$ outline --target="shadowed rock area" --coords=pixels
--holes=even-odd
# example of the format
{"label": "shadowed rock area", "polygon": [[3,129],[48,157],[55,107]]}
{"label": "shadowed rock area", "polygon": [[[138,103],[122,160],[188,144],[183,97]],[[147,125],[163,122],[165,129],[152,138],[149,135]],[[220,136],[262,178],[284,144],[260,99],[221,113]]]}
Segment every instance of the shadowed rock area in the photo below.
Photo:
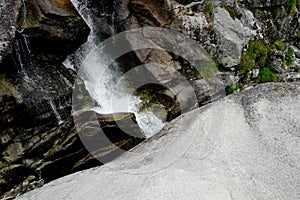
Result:
{"label": "shadowed rock area", "polygon": [[117,159],[106,165],[77,173],[54,181],[38,189],[17,198],[18,200],[41,199],[92,199],[221,199],[299,199],[300,174],[300,122],[300,83],[286,84],[276,84],[270,83],[256,86],[255,88],[230,96],[189,113],[185,114],[169,123],[160,133],[149,139],[136,148],[124,154]]}

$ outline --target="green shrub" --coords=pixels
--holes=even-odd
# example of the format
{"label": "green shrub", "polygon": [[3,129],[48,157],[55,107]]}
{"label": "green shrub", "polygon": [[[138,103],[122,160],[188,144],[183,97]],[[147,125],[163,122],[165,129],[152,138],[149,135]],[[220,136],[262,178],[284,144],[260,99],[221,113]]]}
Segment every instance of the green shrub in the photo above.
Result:
{"label": "green shrub", "polygon": [[281,31],[283,27],[282,23],[278,23],[277,25],[277,29],[280,31]]}
{"label": "green shrub", "polygon": [[285,79],[286,84],[287,83],[291,83],[291,80],[289,79]]}
{"label": "green shrub", "polygon": [[286,5],[286,9],[289,15],[291,15],[295,13],[298,5],[299,5],[299,0],[288,0],[287,4]]}
{"label": "green shrub", "polygon": [[281,40],[276,40],[271,47],[271,49],[280,50],[280,51],[284,51],[286,46],[285,47],[285,43]]}
{"label": "green shrub", "polygon": [[294,50],[292,48],[288,48],[288,50],[285,56],[285,60],[287,65],[291,65],[294,61],[293,54],[294,54]]}
{"label": "green shrub", "polygon": [[238,18],[236,19],[241,19],[242,15],[237,9],[236,7],[226,6],[223,7],[228,11],[230,15],[233,19]]}
{"label": "green shrub", "polygon": [[258,64],[262,64],[266,61],[268,54],[269,49],[268,48],[264,42],[264,41],[259,40],[255,40],[251,42],[250,43],[249,50],[252,54],[252,55],[256,57],[256,61]]}
{"label": "green shrub", "polygon": [[276,19],[277,18],[280,16],[281,10],[280,8],[277,8],[273,10],[273,13]]}
{"label": "green shrub", "polygon": [[213,8],[214,10],[212,2],[210,1],[208,2],[204,5],[204,6],[203,10],[205,14],[211,15],[213,12]]}
{"label": "green shrub", "polygon": [[247,53],[244,53],[241,59],[241,61],[239,65],[238,69],[241,74],[245,74],[246,73],[255,67],[255,58],[252,54],[245,52]]}
{"label": "green shrub", "polygon": [[257,8],[256,7],[253,11],[254,18],[255,16],[256,18],[259,12],[259,9]]}
{"label": "green shrub", "polygon": [[252,40],[251,42],[250,40],[249,46],[246,52],[242,55],[240,65],[239,63],[238,69],[241,74],[244,74],[248,72],[252,69],[257,65],[264,65],[266,61],[268,55],[269,49],[264,42],[265,41],[257,40]]}
{"label": "green shrub", "polygon": [[231,84],[225,88],[226,94],[227,95],[235,93],[237,91],[242,88],[242,85],[241,84],[233,85],[235,84]]}
{"label": "green shrub", "polygon": [[278,77],[276,73],[267,67],[264,67],[260,72],[257,78],[257,82],[260,83],[272,82],[276,82],[278,79]]}

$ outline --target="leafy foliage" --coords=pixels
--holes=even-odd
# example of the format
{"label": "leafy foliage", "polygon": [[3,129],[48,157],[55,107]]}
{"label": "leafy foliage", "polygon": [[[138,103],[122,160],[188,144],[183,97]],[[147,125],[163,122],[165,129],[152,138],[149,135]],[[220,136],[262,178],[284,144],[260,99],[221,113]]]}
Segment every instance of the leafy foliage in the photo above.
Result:
{"label": "leafy foliage", "polygon": [[286,63],[287,65],[291,65],[294,61],[293,54],[294,54],[294,50],[291,48],[290,47],[287,51],[286,55],[285,56]]}
{"label": "leafy foliage", "polygon": [[250,40],[249,46],[247,50],[242,56],[240,64],[238,67],[238,69],[241,74],[245,74],[247,73],[257,65],[264,65],[266,61],[269,50],[269,49],[263,41],[259,40],[252,40],[251,42]]}
{"label": "leafy foliage", "polygon": [[255,17],[257,17],[259,13],[259,9],[257,8],[256,8],[252,11]]}
{"label": "leafy foliage", "polygon": [[259,83],[272,82],[276,82],[278,79],[278,77],[276,73],[269,68],[268,67],[264,67],[260,72],[257,78],[257,82]]}
{"label": "leafy foliage", "polygon": [[226,6],[223,7],[228,11],[230,15],[233,19],[238,18],[236,19],[241,19],[242,15],[237,9],[236,7]]}
{"label": "leafy foliage", "polygon": [[271,47],[271,49],[280,50],[280,51],[284,51],[286,46],[285,47],[285,43],[281,40],[276,40]]}
{"label": "leafy foliage", "polygon": [[231,84],[225,88],[226,94],[227,95],[235,93],[237,91],[242,88],[242,85],[241,84],[233,85],[235,84]]}
{"label": "leafy foliage", "polygon": [[287,4],[286,5],[286,9],[289,15],[291,15],[295,13],[297,9],[297,5],[299,9],[300,0],[288,0]]}
{"label": "leafy foliage", "polygon": [[203,10],[205,14],[211,15],[213,12],[213,8],[214,10],[212,2],[210,1],[208,2],[204,5],[204,6]]}
{"label": "leafy foliage", "polygon": [[281,13],[281,9],[278,7],[273,10],[273,13],[276,19],[277,18],[279,17]]}

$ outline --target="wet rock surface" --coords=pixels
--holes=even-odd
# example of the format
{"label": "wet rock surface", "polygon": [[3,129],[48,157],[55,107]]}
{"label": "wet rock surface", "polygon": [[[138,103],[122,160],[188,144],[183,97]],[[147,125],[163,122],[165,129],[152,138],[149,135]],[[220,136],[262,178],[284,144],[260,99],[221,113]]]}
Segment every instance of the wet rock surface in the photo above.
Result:
{"label": "wet rock surface", "polygon": [[70,150],[78,145],[80,151],[80,141],[69,141],[68,139],[77,137],[71,115],[71,97],[75,74],[64,67],[62,63],[66,56],[75,50],[86,40],[89,30],[74,8],[70,1],[58,1],[17,1],[11,2],[5,1],[1,8],[6,10],[1,13],[3,22],[1,26],[9,36],[8,50],[1,51],[1,55],[4,59],[1,65],[0,91],[1,123],[0,128],[1,142],[0,146],[1,156],[1,184],[0,196],[9,190],[25,181],[32,181],[40,177],[36,174],[42,171],[42,178],[48,181],[61,176],[71,169],[70,165],[60,171],[55,170],[55,167],[69,163],[53,154],[61,155],[65,153],[71,164],[76,161],[67,154],[75,155],[76,151],[67,153],[61,151],[58,143],[70,143]]}
{"label": "wet rock surface", "polygon": [[[37,0],[35,1],[25,1],[22,8],[19,19],[17,28],[22,31],[23,34],[27,36],[31,44],[33,52],[40,60],[49,60],[53,61],[57,60],[60,64],[66,57],[68,55],[77,49],[86,39],[90,30],[81,18],[72,4],[69,0],[64,0],[60,1],[56,0],[51,0],[43,1]],[[24,17],[21,17],[23,13]]]}
{"label": "wet rock surface", "polygon": [[[1,153],[3,157],[0,161],[1,189],[2,194],[15,186],[13,190],[4,196],[16,196],[31,189],[29,187],[22,192],[18,191],[27,182],[32,185],[33,181],[39,181],[43,180],[45,183],[65,175],[88,168],[101,165],[101,164],[111,160],[132,147],[144,140],[143,135],[134,120],[134,114],[121,113],[110,115],[99,115],[90,111],[78,114],[78,116],[74,116],[75,124],[72,117],[66,119],[59,125],[45,124],[41,126],[29,127],[25,129],[22,127],[14,127],[1,132]],[[128,124],[132,124],[129,128]]]}

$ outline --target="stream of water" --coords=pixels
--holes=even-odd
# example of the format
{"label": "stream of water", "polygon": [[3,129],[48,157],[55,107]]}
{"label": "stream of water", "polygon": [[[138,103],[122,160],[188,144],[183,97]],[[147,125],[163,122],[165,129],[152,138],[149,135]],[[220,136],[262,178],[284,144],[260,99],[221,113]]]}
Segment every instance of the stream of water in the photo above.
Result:
{"label": "stream of water", "polygon": [[84,82],[87,90],[96,103],[96,104],[93,110],[100,114],[116,113],[121,112],[130,112],[135,114],[136,120],[139,126],[144,133],[145,137],[150,137],[161,130],[165,124],[156,116],[150,111],[139,111],[138,105],[141,101],[139,97],[131,95],[128,92],[126,83],[118,84],[118,81],[122,78],[122,74],[117,63],[113,63],[109,67],[102,63],[105,57],[99,59],[95,58],[88,60],[85,59],[88,54],[95,49],[99,41],[96,35],[97,26],[94,22],[93,15],[82,1],[72,0],[72,2],[87,24],[90,28],[91,32],[86,43],[81,46],[74,55],[69,56],[65,61],[64,64],[67,68],[78,70],[78,65],[81,65],[84,59],[86,68],[81,69],[85,75]]}
{"label": "stream of water", "polygon": [[[19,37],[20,38],[16,39],[14,47],[16,52],[16,56],[19,66],[19,72],[20,74],[23,78],[25,82],[26,82],[37,89],[38,91],[43,92],[44,92],[43,88],[33,80],[29,74],[28,75],[27,67],[31,67],[33,66],[32,57],[32,53],[30,49],[30,44],[29,40],[26,35],[22,34],[23,30],[19,30]],[[48,101],[48,103],[55,117],[57,122],[59,125],[63,123],[63,121],[60,115],[52,98],[50,97]],[[34,69],[33,72],[35,72]]]}

